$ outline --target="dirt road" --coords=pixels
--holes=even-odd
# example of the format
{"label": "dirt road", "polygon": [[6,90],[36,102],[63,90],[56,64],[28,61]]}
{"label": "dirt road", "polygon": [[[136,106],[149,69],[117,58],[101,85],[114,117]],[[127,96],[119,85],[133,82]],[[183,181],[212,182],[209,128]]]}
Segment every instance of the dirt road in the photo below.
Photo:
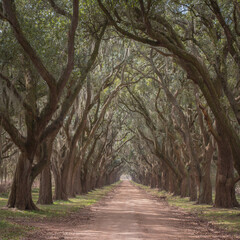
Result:
{"label": "dirt road", "polygon": [[[174,240],[179,239],[183,240],[196,239],[233,239],[231,237],[218,232],[206,223],[201,221],[195,217],[178,209],[168,206],[165,201],[158,201],[127,181],[123,181],[105,200],[89,209],[81,216],[79,221],[76,221],[77,215],[75,217],[73,222],[58,223],[41,225],[39,227],[46,230],[42,236],[38,235],[31,239],[65,239],[94,240],[98,239],[105,240],[120,240],[151,239]],[[81,221],[84,215],[86,221]]]}

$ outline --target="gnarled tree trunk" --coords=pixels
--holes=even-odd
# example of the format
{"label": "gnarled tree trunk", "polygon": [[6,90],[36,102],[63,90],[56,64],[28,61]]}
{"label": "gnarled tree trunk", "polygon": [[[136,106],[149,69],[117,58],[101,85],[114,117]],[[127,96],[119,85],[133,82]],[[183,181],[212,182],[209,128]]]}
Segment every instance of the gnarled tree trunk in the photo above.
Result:
{"label": "gnarled tree trunk", "polygon": [[11,208],[17,208],[23,210],[36,210],[38,209],[34,203],[32,199],[31,188],[33,183],[31,173],[32,175],[32,165],[30,161],[24,153],[21,153],[17,164],[13,181],[10,194],[8,201],[7,206]]}
{"label": "gnarled tree trunk", "polygon": [[233,164],[233,157],[231,148],[228,137],[224,134],[224,130],[223,132],[220,126],[217,121],[218,140],[217,138],[218,152],[217,174],[216,177],[216,189],[215,204],[214,202],[215,207],[232,208],[239,204],[237,204],[235,195],[234,180],[233,169],[234,171]]}

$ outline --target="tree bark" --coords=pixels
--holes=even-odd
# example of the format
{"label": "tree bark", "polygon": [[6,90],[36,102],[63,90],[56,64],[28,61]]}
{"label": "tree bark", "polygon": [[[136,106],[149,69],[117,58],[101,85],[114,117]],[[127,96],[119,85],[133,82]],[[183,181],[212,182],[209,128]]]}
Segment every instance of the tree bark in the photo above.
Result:
{"label": "tree bark", "polygon": [[17,208],[21,210],[38,210],[32,199],[31,189],[32,185],[32,179],[31,175],[32,171],[32,163],[27,159],[26,154],[22,153],[21,153],[17,164],[13,181],[10,194],[7,205],[10,208]]}
{"label": "tree bark", "polygon": [[212,196],[212,191],[211,174],[211,162],[214,148],[210,142],[206,149],[205,158],[202,164],[201,171],[202,173],[199,185],[199,192],[198,203],[201,204],[211,204],[213,203]]}
{"label": "tree bark", "polygon": [[75,195],[79,195],[82,194],[81,178],[81,168],[79,167],[76,174],[74,182],[74,191]]}
{"label": "tree bark", "polygon": [[163,190],[167,191],[168,193],[169,189],[169,170],[168,170],[165,168],[162,173],[162,181],[163,179],[162,183],[163,181],[162,187],[163,185]]}
{"label": "tree bark", "polygon": [[64,176],[62,179],[63,182],[62,183],[66,192],[67,196],[70,197],[76,197],[76,195],[74,191],[74,186],[76,175],[76,171],[74,171],[74,164],[71,160],[68,165],[68,169],[65,170],[63,174]]}
{"label": "tree bark", "polygon": [[59,167],[53,164],[52,168],[53,172],[54,179],[55,183],[55,188],[54,199],[57,200],[68,200],[66,193],[63,188],[62,181],[62,170],[58,168]]}
{"label": "tree bark", "polygon": [[189,185],[190,201],[197,201],[197,187],[195,173],[194,175],[195,171],[194,170],[190,170],[190,179],[189,183],[190,183]]}
{"label": "tree bark", "polygon": [[89,185],[89,179],[88,174],[84,172],[81,180],[82,190],[82,191],[85,195],[89,190],[90,186]]}
{"label": "tree bark", "polygon": [[217,175],[216,176],[216,193],[214,206],[216,207],[225,208],[231,208],[236,206],[237,205],[235,194],[234,177],[233,172],[234,174],[233,161],[233,157],[229,139],[222,129],[219,123],[217,121],[217,128],[218,134],[219,136],[217,140],[218,152]]}
{"label": "tree bark", "polygon": [[184,177],[181,183],[181,192],[180,196],[183,197],[189,197],[189,177],[187,176],[185,177]]}
{"label": "tree bark", "polygon": [[40,177],[40,182],[39,197],[37,203],[40,204],[45,205],[49,204],[53,204],[52,191],[52,184],[51,175],[50,164],[48,163],[43,170]]}
{"label": "tree bark", "polygon": [[53,134],[51,138],[46,139],[40,146],[39,152],[38,150],[36,156],[38,158],[38,162],[42,162],[45,165],[41,173],[40,178],[40,184],[38,204],[53,204],[52,191],[52,183],[50,166],[51,164],[51,159],[53,143],[54,139],[56,136],[56,134]]}
{"label": "tree bark", "polygon": [[151,177],[151,181],[150,179],[151,183],[150,184],[151,188],[156,188],[157,186],[157,182],[156,175],[154,171],[154,169],[152,169]]}

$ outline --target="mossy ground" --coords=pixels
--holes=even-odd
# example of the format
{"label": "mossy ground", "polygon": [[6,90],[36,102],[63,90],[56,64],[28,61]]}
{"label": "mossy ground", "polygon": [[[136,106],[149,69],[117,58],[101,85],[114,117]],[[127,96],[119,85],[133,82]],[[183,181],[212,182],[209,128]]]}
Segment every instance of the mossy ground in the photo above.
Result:
{"label": "mossy ground", "polygon": [[[167,202],[172,206],[178,207],[190,212],[196,214],[201,218],[205,219],[212,222],[215,225],[229,232],[240,234],[240,208],[229,209],[221,208],[216,208],[210,205],[196,204],[196,202],[190,201],[189,202],[189,198],[182,198],[178,196],[175,196],[171,194],[164,191],[160,191],[157,189],[152,189],[148,186],[145,186],[140,184],[134,183],[136,185],[151,194],[158,197],[166,197]],[[238,197],[238,201],[240,202],[240,197]]]}
{"label": "mossy ground", "polygon": [[[116,183],[109,186],[99,189],[94,190],[85,195],[80,195],[75,198],[70,198],[69,201],[56,201],[51,205],[37,205],[40,210],[38,211],[25,211],[14,209],[9,209],[5,207],[7,204],[8,194],[4,194],[0,195],[0,240],[5,240],[10,239],[14,240],[21,239],[22,235],[23,236],[30,232],[33,228],[20,225],[16,223],[13,223],[16,219],[24,221],[27,219],[35,219],[33,220],[55,217],[65,216],[70,213],[80,209],[81,208],[91,205],[97,202],[101,199],[119,183]],[[33,199],[36,204],[38,197],[38,189],[33,189],[32,194]]]}

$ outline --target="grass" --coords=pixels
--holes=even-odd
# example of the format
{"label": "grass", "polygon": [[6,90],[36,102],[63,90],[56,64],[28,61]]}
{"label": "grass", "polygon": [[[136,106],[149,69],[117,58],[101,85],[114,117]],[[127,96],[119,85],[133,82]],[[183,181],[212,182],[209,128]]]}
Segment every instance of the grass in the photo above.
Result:
{"label": "grass", "polygon": [[[198,204],[195,203],[197,202],[189,201],[189,198],[182,198],[178,196],[174,196],[171,194],[164,191],[158,191],[158,189],[151,189],[150,187],[135,183],[134,184],[151,194],[158,197],[166,197],[167,202],[168,200],[169,205],[181,208],[189,212],[197,214],[200,218],[207,220],[214,224],[216,226],[220,227],[220,228],[232,233],[239,234],[240,234],[240,209],[238,208],[229,209],[221,208],[216,208],[210,205]],[[240,202],[240,197],[238,197],[238,201]]]}
{"label": "grass", "polygon": [[[38,211],[24,211],[15,209],[11,209],[5,208],[7,203],[8,195],[6,194],[1,194],[0,197],[0,240],[7,240],[9,239],[16,240],[20,239],[30,231],[34,228],[20,225],[14,222],[14,220],[22,221],[32,219],[36,220],[56,217],[62,217],[75,211],[98,202],[101,199],[119,183],[115,183],[115,184],[99,189],[94,190],[85,195],[79,195],[75,198],[70,198],[69,201],[54,201],[54,204],[50,205],[37,205],[40,210]],[[38,197],[38,189],[33,189],[32,194],[33,200],[36,204]]]}
{"label": "grass", "polygon": [[23,236],[26,232],[27,231],[29,231],[33,228],[27,227],[23,228],[23,227],[17,224],[11,223],[5,220],[0,220],[0,239],[19,239],[19,236]]}

